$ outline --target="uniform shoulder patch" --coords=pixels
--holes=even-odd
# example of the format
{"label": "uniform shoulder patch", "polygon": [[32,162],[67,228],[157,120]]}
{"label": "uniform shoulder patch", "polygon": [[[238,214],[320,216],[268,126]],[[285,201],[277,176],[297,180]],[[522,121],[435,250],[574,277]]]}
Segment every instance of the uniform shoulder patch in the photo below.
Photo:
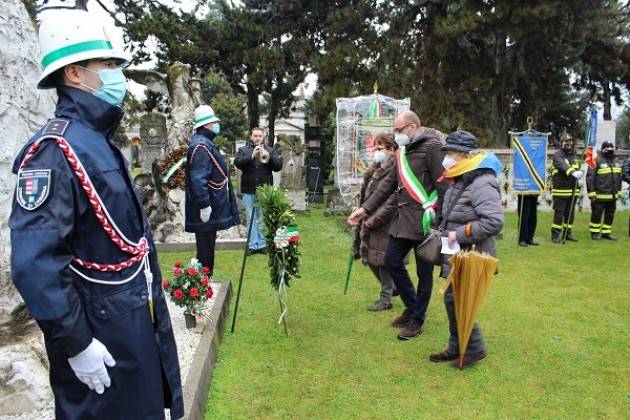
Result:
{"label": "uniform shoulder patch", "polygon": [[48,135],[56,135],[63,136],[70,122],[70,121],[62,119],[51,119],[47,124],[44,129],[42,133],[43,136]]}
{"label": "uniform shoulder patch", "polygon": [[19,172],[18,177],[16,196],[19,205],[26,210],[32,211],[42,206],[46,201],[51,192],[52,182],[52,169],[38,169],[36,170],[28,170]]}

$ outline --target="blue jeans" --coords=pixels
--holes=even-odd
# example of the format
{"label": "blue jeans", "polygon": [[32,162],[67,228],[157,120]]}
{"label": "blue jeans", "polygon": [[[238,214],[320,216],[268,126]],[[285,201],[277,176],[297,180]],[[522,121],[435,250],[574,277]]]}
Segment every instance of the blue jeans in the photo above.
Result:
{"label": "blue jeans", "polygon": [[243,202],[246,209],[247,225],[249,228],[250,218],[252,214],[252,209],[254,209],[254,220],[249,243],[247,248],[255,250],[265,248],[266,242],[263,233],[262,211],[258,208],[254,208],[255,200],[255,194],[243,194]]}

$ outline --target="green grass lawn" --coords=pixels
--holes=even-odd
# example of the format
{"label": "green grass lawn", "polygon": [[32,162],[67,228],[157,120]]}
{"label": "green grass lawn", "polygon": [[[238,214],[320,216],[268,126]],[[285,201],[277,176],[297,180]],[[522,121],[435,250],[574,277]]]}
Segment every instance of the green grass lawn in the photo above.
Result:
{"label": "green grass lawn", "polygon": [[[342,294],[350,238],[333,219],[324,217],[321,209],[310,214],[297,218],[302,236],[302,278],[295,280],[290,290],[288,320],[289,338],[276,322],[280,310],[268,281],[265,256],[257,255],[248,260],[235,334],[225,333],[209,394],[206,417],[211,418],[516,418],[630,418],[629,328],[630,324],[630,241],[627,236],[627,212],[620,213],[614,230],[620,242],[592,242],[588,235],[588,213],[578,213],[575,224],[578,243],[555,245],[549,240],[550,213],[539,213],[538,237],[542,247],[517,248],[515,242],[516,216],[508,213],[503,239],[497,243],[501,268],[478,318],[487,343],[488,357],[471,370],[459,371],[447,365],[428,362],[429,353],[444,350],[448,336],[447,321],[439,288],[442,280],[436,276],[424,334],[408,342],[400,342],[389,323],[404,307],[397,297],[392,311],[372,314],[365,309],[378,297],[379,285],[367,269],[355,261],[348,296]],[[217,253],[217,277],[231,278],[236,286],[243,252],[225,252]],[[191,254],[163,254],[164,265]]]}

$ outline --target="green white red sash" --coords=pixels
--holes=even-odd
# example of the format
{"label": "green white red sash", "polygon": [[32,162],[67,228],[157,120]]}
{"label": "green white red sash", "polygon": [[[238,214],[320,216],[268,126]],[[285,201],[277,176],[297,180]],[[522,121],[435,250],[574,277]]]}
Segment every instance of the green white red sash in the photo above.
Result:
{"label": "green white red sash", "polygon": [[435,218],[435,210],[438,198],[437,190],[433,190],[429,195],[423,186],[413,172],[406,157],[406,149],[403,145],[397,154],[397,160],[398,174],[405,188],[412,199],[422,205],[424,210],[422,218],[422,226],[424,234],[428,233]]}

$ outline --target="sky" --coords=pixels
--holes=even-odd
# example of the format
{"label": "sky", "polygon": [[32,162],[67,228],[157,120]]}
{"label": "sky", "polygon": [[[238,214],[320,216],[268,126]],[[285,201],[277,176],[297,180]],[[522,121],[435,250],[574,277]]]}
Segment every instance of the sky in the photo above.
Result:
{"label": "sky", "polygon": [[[88,1],[88,10],[97,15],[102,19],[107,31],[111,35],[113,47],[124,51],[123,34],[123,30],[115,25],[114,21],[108,13],[95,1]],[[178,5],[181,10],[191,11],[196,3],[192,0],[179,0],[175,2],[172,0],[160,0],[167,5]],[[316,74],[310,73],[306,78],[304,86],[306,95],[310,96],[316,88],[317,80]],[[144,98],[144,86],[138,84],[134,82],[130,82],[129,89],[137,98]],[[618,118],[623,111],[623,107],[616,106],[613,100],[612,109],[613,120]],[[133,68],[149,69],[154,67],[155,61],[144,63]],[[104,5],[113,9],[112,0],[101,0]],[[153,50],[157,48],[155,43],[149,40],[146,47]],[[600,109],[598,116],[599,120],[603,120],[602,116],[603,112],[601,104],[598,104]],[[62,4],[61,0],[50,0],[48,4],[53,4],[57,3]],[[624,98],[627,104],[630,100],[630,95],[626,94]]]}
{"label": "sky", "polygon": [[[113,18],[95,1],[90,1],[88,4],[88,10],[92,13],[97,14],[103,20],[108,32],[112,35],[113,46],[121,50],[124,50],[123,35],[123,30],[115,25]],[[304,89],[307,97],[313,93],[316,87],[317,76],[312,73],[307,75],[304,85]],[[181,0],[176,3],[169,0],[162,0],[162,3],[169,5],[174,5],[178,4],[180,9],[186,11],[191,11],[196,3],[190,0]],[[144,98],[144,86],[131,81],[129,85],[129,89],[136,98]],[[155,67],[155,61],[150,61],[134,67],[141,69],[150,69]],[[154,51],[157,47],[155,43],[150,40],[146,43],[146,47]],[[105,6],[113,8],[111,0],[101,0]]]}

